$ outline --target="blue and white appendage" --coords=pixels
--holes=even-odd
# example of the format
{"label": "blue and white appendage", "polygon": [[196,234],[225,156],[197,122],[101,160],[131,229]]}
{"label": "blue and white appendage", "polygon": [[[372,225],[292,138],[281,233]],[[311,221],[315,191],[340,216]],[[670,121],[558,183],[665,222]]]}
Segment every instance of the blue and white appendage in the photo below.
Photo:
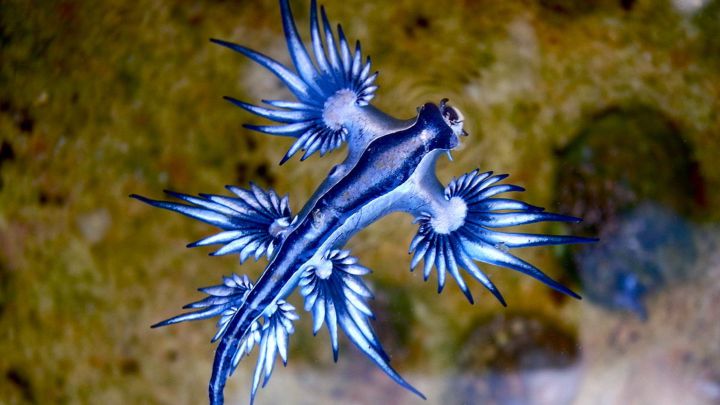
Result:
{"label": "blue and white appendage", "polygon": [[354,345],[373,361],[389,376],[399,384],[417,395],[425,398],[422,394],[403,379],[389,364],[389,357],[382,347],[370,323],[375,316],[366,301],[374,296],[360,277],[370,273],[370,270],[358,264],[357,258],[350,256],[349,250],[332,250],[325,253],[322,260],[317,265],[310,265],[303,271],[299,284],[300,293],[305,297],[305,309],[313,314],[313,332],[317,333],[325,322],[330,336],[334,360],[338,360],[338,324]]}
{"label": "blue and white appendage", "polygon": [[322,31],[319,24],[316,4],[314,0],[311,6],[311,40],[314,63],[300,38],[287,1],[280,1],[283,26],[295,72],[273,59],[243,46],[213,38],[213,42],[239,52],[274,73],[296,97],[296,101],[276,100],[262,100],[270,108],[253,105],[230,97],[225,98],[232,103],[263,118],[282,124],[280,125],[245,125],[246,128],[268,134],[298,138],[282,160],[281,165],[299,151],[304,151],[301,161],[318,151],[322,157],[328,152],[338,148],[346,141],[351,129],[350,120],[357,118],[360,108],[368,105],[378,87],[374,84],[378,73],[371,73],[371,64],[369,56],[363,61],[360,43],[356,42],[355,51],[351,48],[341,26],[337,28],[338,34],[336,39],[323,7],[321,7]]}
{"label": "blue and white appendage", "polygon": [[[251,404],[262,381],[263,388],[269,380],[273,370],[277,355],[279,355],[284,365],[287,365],[289,336],[294,333],[294,326],[293,322],[299,318],[293,306],[283,300],[279,300],[271,307],[266,309],[265,314],[261,320],[256,320],[242,339],[232,357],[232,370],[236,368],[240,360],[251,353],[254,347],[258,347],[259,353],[252,381],[251,396]],[[220,339],[225,333],[229,321],[244,304],[248,294],[254,286],[246,276],[233,275],[228,277],[223,277],[223,283],[215,286],[200,288],[199,291],[206,293],[208,297],[185,306],[186,309],[196,309],[196,311],[185,313],[156,324],[152,327],[159,327],[186,321],[198,320],[219,317],[217,324],[217,331],[212,341]]]}
{"label": "blue and white appendage", "polygon": [[222,232],[191,243],[187,247],[195,247],[222,244],[223,246],[211,255],[216,256],[238,254],[241,263],[251,256],[257,261],[262,256],[270,257],[280,242],[292,219],[287,196],[281,198],[272,190],[265,190],[251,183],[250,190],[232,186],[225,187],[237,196],[231,197],[219,195],[201,194],[198,197],[169,191],[165,191],[169,195],[190,204],[185,204],[151,199],[137,195],[130,196],[150,205],[176,212],[220,228]]}
{"label": "blue and white appendage", "polygon": [[502,193],[524,191],[521,187],[510,184],[497,184],[508,175],[494,175],[490,172],[482,173],[476,170],[451,181],[444,191],[445,206],[443,211],[434,213],[421,211],[416,219],[419,229],[410,246],[410,253],[414,254],[411,263],[411,270],[416,268],[420,261],[424,262],[423,274],[425,281],[429,278],[432,268],[436,267],[439,293],[444,288],[447,272],[455,279],[459,287],[472,304],[473,298],[459,270],[463,269],[477,280],[505,306],[506,302],[500,292],[488,277],[475,265],[476,261],[516,270],[537,279],[560,292],[579,299],[577,294],[550,278],[534,266],[511,254],[510,249],[534,246],[568,244],[593,242],[595,239],[572,236],[504,232],[495,229],[546,221],[579,222],[578,218],[545,212],[542,208],[530,205],[518,200],[495,197]]}

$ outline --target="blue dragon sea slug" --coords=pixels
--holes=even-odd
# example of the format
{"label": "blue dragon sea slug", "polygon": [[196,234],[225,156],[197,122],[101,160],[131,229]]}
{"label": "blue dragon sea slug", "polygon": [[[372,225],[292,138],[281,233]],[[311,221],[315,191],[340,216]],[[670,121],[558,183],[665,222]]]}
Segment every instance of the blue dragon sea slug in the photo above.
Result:
{"label": "blue dragon sea slug", "polygon": [[322,6],[319,14],[314,0],[310,9],[310,53],[300,38],[287,0],[280,0],[282,22],[294,70],[271,58],[243,46],[219,40],[211,41],[243,54],[276,75],[295,96],[296,101],[264,100],[262,107],[227,97],[231,103],[280,125],[245,126],[259,132],[297,138],[280,164],[302,151],[301,161],[319,151],[321,156],[347,143],[347,158],[333,168],[298,214],[291,214],[287,198],[252,184],[249,189],[227,186],[233,196],[202,194],[198,196],[167,192],[181,202],[155,200],[136,195],[131,196],[156,207],[168,209],[215,226],[222,231],[188,246],[222,245],[213,255],[237,254],[240,259],[267,257],[269,263],[254,284],[247,276],[224,277],[221,285],[201,289],[208,297],[185,306],[190,311],[154,325],[161,326],[192,320],[220,317],[214,341],[218,341],[209,388],[210,404],[222,404],[225,383],[241,359],[256,347],[259,353],[252,381],[251,403],[260,385],[268,383],[278,355],[286,363],[289,340],[298,316],[294,307],[284,299],[296,290],[304,297],[305,309],[312,313],[314,333],[327,326],[335,359],[338,354],[338,330],[342,330],[352,343],[392,379],[420,397],[425,397],[394,370],[372,327],[373,312],[367,302],[373,295],[362,279],[370,272],[343,247],[354,234],[391,212],[402,211],[411,214],[420,226],[410,246],[412,270],[422,261],[425,280],[435,268],[440,292],[449,273],[472,304],[473,298],[460,271],[464,271],[488,289],[505,306],[503,296],[475,262],[488,263],[522,272],[571,297],[580,297],[528,263],[511,254],[510,249],[533,246],[588,242],[592,239],[570,236],[503,232],[496,228],[546,221],[577,222],[577,218],[554,214],[517,200],[499,197],[503,193],[524,190],[518,186],[502,183],[506,176],[477,170],[460,176],[444,187],[435,174],[436,160],[456,147],[464,131],[462,114],[443,99],[439,104],[428,103],[418,108],[415,119],[399,120],[384,114],[370,104],[377,88],[369,57],[363,60],[359,42],[353,51],[340,25],[334,33]]}

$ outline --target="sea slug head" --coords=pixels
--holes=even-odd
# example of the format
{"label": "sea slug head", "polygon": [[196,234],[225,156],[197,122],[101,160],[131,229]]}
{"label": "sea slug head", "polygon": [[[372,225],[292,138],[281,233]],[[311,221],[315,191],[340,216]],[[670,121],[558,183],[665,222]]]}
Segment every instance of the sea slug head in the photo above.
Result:
{"label": "sea slug head", "polygon": [[452,130],[455,136],[467,136],[468,134],[463,127],[464,117],[462,113],[456,108],[448,105],[449,99],[445,98],[440,101],[439,108],[445,122]]}
{"label": "sea slug head", "polygon": [[423,139],[429,150],[439,149],[446,150],[451,150],[458,146],[459,142],[459,136],[466,136],[467,134],[463,128],[463,115],[459,110],[447,104],[448,100],[443,98],[438,106],[430,102],[418,108],[419,115],[417,123],[423,126],[425,130],[422,133]]}

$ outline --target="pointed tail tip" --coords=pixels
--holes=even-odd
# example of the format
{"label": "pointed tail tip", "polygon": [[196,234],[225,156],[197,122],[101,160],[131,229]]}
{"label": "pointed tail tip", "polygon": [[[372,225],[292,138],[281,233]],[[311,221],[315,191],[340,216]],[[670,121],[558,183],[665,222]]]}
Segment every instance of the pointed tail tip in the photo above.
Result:
{"label": "pointed tail tip", "polygon": [[166,326],[170,324],[167,319],[164,321],[158,322],[154,324],[153,323],[150,327],[153,329]]}
{"label": "pointed tail tip", "polygon": [[568,288],[563,286],[559,286],[562,288],[555,288],[557,291],[578,300],[582,300],[582,298],[580,295]]}
{"label": "pointed tail tip", "polygon": [[230,42],[214,38],[210,38],[209,41],[214,44],[224,47],[228,48],[233,49],[235,44],[234,44]]}
{"label": "pointed tail tip", "polygon": [[497,288],[488,288],[488,289],[503,307],[507,307],[507,304],[503,296]]}
{"label": "pointed tail tip", "polygon": [[214,38],[209,38],[210,42],[230,49],[240,53],[247,54],[247,52],[253,52],[240,45],[231,42],[218,39]]}
{"label": "pointed tail tip", "polygon": [[406,384],[405,388],[409,390],[413,393],[419,397],[424,400],[427,400],[427,397],[420,391],[408,383],[406,381],[405,385]]}
{"label": "pointed tail tip", "polygon": [[227,101],[238,107],[248,110],[249,107],[248,104],[230,96],[223,96],[222,98]]}
{"label": "pointed tail tip", "polygon": [[137,194],[130,194],[129,197],[137,200],[146,204],[156,206],[157,201],[151,199]]}
{"label": "pointed tail tip", "polygon": [[395,373],[395,376],[393,376],[393,380],[399,384],[402,387],[424,400],[427,400],[427,398],[423,393],[413,386],[399,375],[400,374]]}

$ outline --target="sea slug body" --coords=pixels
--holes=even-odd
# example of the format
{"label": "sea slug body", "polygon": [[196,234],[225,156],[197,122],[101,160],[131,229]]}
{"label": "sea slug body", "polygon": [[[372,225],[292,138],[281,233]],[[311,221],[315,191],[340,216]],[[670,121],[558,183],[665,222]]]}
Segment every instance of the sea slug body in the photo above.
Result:
{"label": "sea slug body", "polygon": [[520,187],[502,182],[507,176],[474,170],[443,185],[434,173],[437,160],[456,147],[465,133],[462,114],[445,100],[420,106],[414,120],[397,120],[370,105],[377,89],[369,58],[363,60],[359,42],[353,52],[340,25],[334,33],[322,6],[319,13],[313,0],[310,9],[311,56],[300,37],[287,0],[280,0],[282,21],[294,71],[267,56],[231,42],[217,40],[213,42],[239,52],[274,73],[288,88],[297,100],[264,100],[265,108],[227,97],[231,103],[280,125],[245,126],[255,131],[296,138],[280,164],[302,151],[301,161],[318,152],[321,156],[347,144],[347,158],[334,168],[297,215],[291,214],[287,198],[253,184],[247,189],[228,185],[231,196],[204,194],[197,196],[167,192],[182,203],[131,196],[150,205],[174,211],[217,227],[222,231],[188,246],[222,245],[213,255],[237,254],[242,264],[248,257],[269,259],[264,271],[255,282],[235,274],[223,278],[222,284],[201,289],[208,297],[185,306],[189,311],[153,326],[162,326],[185,321],[219,317],[217,332],[212,341],[218,341],[209,388],[210,404],[223,404],[225,382],[243,357],[257,347],[259,354],[252,381],[250,401],[254,400],[258,387],[269,381],[277,356],[287,363],[288,346],[298,315],[286,298],[296,290],[304,297],[304,309],[312,313],[314,333],[327,326],[335,359],[338,355],[338,333],[341,329],[352,343],[392,379],[420,397],[425,397],[394,370],[372,327],[373,313],[368,303],[373,294],[362,279],[371,272],[343,247],[354,234],[391,212],[403,211],[413,216],[419,228],[410,246],[412,270],[422,262],[425,281],[435,268],[440,292],[449,273],[470,302],[474,301],[460,270],[477,280],[505,306],[504,297],[475,262],[482,262],[515,270],[532,277],[569,296],[580,297],[510,251],[521,247],[591,242],[595,239],[571,236],[504,232],[500,228],[545,221],[578,222],[577,218],[552,213],[515,199],[500,197],[502,193],[524,191]]}

